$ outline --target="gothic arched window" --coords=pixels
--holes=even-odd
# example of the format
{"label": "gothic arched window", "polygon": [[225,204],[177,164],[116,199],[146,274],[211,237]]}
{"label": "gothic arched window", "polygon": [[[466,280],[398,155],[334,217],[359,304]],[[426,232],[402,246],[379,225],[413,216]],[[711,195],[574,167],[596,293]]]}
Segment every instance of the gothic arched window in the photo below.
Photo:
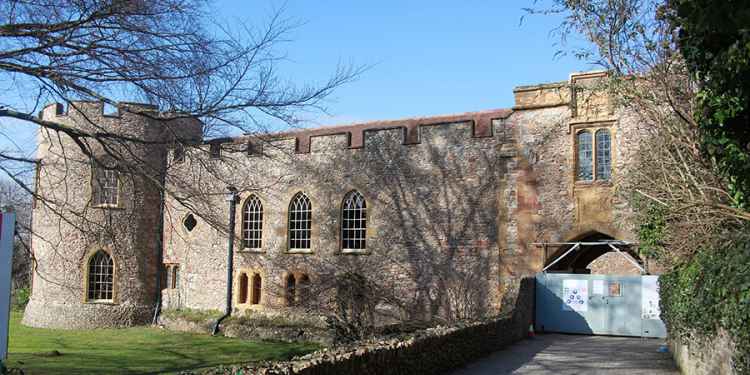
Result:
{"label": "gothic arched window", "polygon": [[258,197],[252,194],[246,201],[243,207],[243,216],[242,231],[243,247],[247,249],[260,249],[262,245],[263,213],[263,207],[262,203]]}
{"label": "gothic arched window", "polygon": [[341,241],[341,248],[343,251],[352,250],[366,250],[367,213],[366,200],[362,194],[355,190],[350,192],[346,195],[342,204]]}
{"label": "gothic arched window", "polygon": [[88,274],[87,297],[87,301],[99,301],[110,302],[113,300],[114,280],[114,264],[110,255],[106,251],[99,250],[89,259],[88,266]]}
{"label": "gothic arched window", "polygon": [[611,139],[609,129],[600,129],[595,132],[596,166],[596,180],[609,180],[611,176]]}
{"label": "gothic arched window", "polygon": [[298,192],[292,199],[289,207],[288,230],[288,246],[289,250],[309,250],[311,246],[312,222],[312,208],[310,200],[303,192]]}

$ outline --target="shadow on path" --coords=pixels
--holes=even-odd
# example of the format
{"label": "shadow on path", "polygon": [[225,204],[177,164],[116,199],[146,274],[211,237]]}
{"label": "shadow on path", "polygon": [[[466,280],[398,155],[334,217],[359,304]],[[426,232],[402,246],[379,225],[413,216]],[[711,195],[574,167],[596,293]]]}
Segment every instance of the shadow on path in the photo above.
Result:
{"label": "shadow on path", "polygon": [[504,350],[499,351],[484,359],[469,365],[453,373],[455,375],[544,374],[679,374],[669,353],[661,353],[656,350],[664,343],[664,339],[650,339],[627,337],[593,336],[553,334],[544,334],[532,339],[522,341]]}

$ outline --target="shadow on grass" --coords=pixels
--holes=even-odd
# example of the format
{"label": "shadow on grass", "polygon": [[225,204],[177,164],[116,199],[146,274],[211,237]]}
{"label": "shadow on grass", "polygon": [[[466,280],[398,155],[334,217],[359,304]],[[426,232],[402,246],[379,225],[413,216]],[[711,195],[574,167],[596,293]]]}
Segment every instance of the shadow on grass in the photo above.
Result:
{"label": "shadow on grass", "polygon": [[[9,367],[23,369],[26,374],[133,374],[173,373],[185,370],[224,365],[232,365],[271,360],[283,360],[310,352],[318,348],[316,344],[250,341],[223,337],[213,337],[206,335],[172,332],[150,327],[140,327],[124,329],[77,330],[55,330],[28,328],[20,325],[20,313],[14,312],[11,318]],[[49,355],[54,350],[60,351],[61,356]]]}

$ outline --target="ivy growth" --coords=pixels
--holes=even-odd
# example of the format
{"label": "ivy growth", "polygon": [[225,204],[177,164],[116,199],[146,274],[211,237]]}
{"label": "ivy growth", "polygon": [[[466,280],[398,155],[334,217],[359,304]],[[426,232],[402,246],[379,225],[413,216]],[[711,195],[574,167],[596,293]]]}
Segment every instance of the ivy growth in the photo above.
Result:
{"label": "ivy growth", "polygon": [[698,252],[691,260],[660,277],[662,318],[666,325],[671,336],[685,338],[714,337],[721,328],[728,333],[736,346],[732,364],[739,374],[750,374],[750,235],[746,234],[717,249],[710,249]]}

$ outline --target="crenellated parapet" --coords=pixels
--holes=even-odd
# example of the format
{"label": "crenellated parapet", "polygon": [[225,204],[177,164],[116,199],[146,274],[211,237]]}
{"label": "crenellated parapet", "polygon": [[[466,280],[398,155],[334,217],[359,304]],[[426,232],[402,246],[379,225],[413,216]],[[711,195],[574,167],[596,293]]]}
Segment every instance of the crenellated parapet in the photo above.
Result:
{"label": "crenellated parapet", "polygon": [[93,133],[102,132],[140,137],[149,142],[199,142],[202,138],[202,125],[201,121],[191,116],[177,113],[165,113],[159,112],[156,106],[142,103],[118,102],[114,112],[105,114],[105,103],[98,101],[71,101],[67,107],[60,103],[52,103],[47,105],[39,112],[38,117],[42,120],[60,123]]}
{"label": "crenellated parapet", "polygon": [[385,121],[376,121],[356,124],[307,129],[290,132],[216,139],[205,142],[211,145],[251,145],[247,147],[230,147],[234,149],[250,150],[249,153],[259,152],[263,143],[271,143],[278,149],[293,151],[297,154],[309,154],[324,150],[339,149],[367,150],[380,144],[386,132],[389,140],[403,146],[407,146],[433,142],[436,136],[442,139],[451,139],[457,142],[469,141],[476,139],[499,137],[503,140],[510,140],[512,136],[508,119],[514,111],[507,109],[498,109],[485,111],[426,117],[419,117]]}

